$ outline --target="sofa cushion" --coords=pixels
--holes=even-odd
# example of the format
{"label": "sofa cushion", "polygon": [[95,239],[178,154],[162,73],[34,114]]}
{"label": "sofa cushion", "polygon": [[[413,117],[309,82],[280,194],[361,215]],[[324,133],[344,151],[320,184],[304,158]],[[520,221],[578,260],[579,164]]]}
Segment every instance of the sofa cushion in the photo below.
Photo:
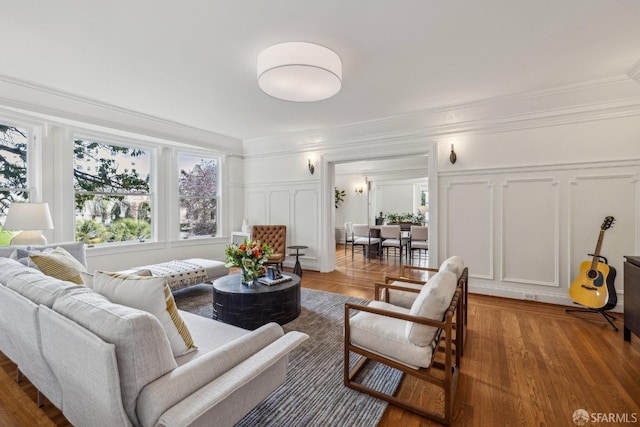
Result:
{"label": "sofa cushion", "polygon": [[5,284],[13,277],[17,275],[24,274],[32,272],[37,272],[37,270],[31,268],[27,268],[21,263],[13,259],[0,257],[0,283]]}
{"label": "sofa cushion", "polygon": [[78,286],[66,281],[62,281],[46,275],[35,269],[25,266],[14,260],[7,258],[0,258],[0,281],[8,288],[37,304],[42,304],[51,307],[58,296],[67,289]]}
{"label": "sofa cushion", "polygon": [[67,251],[61,247],[57,247],[50,253],[33,253],[29,255],[29,259],[45,274],[59,279],[69,281],[78,284],[83,284],[81,272],[86,271],[85,267]]}
{"label": "sofa cushion", "polygon": [[107,342],[115,345],[121,391],[124,408],[134,425],[139,425],[136,412],[136,401],[140,392],[144,386],[177,367],[170,346],[163,328],[156,317],[142,310],[110,302],[106,297],[84,287],[79,287],[60,296],[53,305],[54,310],[79,324]]}
{"label": "sofa cushion", "polygon": [[165,330],[171,346],[174,356],[180,356],[196,349],[195,345],[187,327],[178,311],[171,291],[164,277],[148,277],[96,271],[93,280],[93,289],[115,303],[121,304],[147,311],[157,317]]}
{"label": "sofa cushion", "polygon": [[[457,283],[457,278],[455,274],[449,271],[442,271],[434,275],[422,289],[411,307],[409,314],[438,321],[442,321],[445,312],[450,304],[456,289]],[[423,325],[413,322],[407,322],[406,329],[406,336],[412,343],[418,346],[428,346],[434,339],[438,328],[433,326]]]}

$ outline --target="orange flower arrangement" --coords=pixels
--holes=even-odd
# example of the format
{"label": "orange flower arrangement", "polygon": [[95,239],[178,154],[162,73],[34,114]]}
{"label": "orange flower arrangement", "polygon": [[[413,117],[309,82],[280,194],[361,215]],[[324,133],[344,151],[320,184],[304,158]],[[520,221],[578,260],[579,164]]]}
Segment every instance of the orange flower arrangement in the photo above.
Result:
{"label": "orange flower arrangement", "polygon": [[261,268],[267,260],[269,255],[273,254],[273,250],[268,244],[258,241],[254,241],[245,239],[240,245],[231,244],[225,248],[226,262],[225,266],[228,268],[234,266],[239,266],[241,269],[242,279],[242,283],[248,284],[253,282],[253,280],[258,278],[260,273]]}

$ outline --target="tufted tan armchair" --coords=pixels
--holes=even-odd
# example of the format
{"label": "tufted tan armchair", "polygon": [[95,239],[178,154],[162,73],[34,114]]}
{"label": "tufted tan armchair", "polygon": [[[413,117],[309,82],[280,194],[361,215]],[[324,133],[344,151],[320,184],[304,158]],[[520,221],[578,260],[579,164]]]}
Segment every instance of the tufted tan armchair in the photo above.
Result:
{"label": "tufted tan armchair", "polygon": [[285,260],[286,252],[286,225],[254,225],[252,228],[252,240],[259,240],[270,245],[273,249],[273,253],[265,264],[274,264],[278,266],[281,271],[283,268],[283,261]]}

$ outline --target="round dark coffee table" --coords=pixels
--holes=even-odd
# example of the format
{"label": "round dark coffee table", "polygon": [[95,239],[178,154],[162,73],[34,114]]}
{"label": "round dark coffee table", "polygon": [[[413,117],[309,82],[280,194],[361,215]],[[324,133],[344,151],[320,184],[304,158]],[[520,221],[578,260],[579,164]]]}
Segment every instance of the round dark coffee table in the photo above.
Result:
{"label": "round dark coffee table", "polygon": [[295,274],[288,273],[284,275],[291,276],[291,280],[271,286],[262,284],[256,280],[251,286],[241,284],[240,274],[233,274],[216,279],[213,283],[213,319],[244,328],[252,330],[270,322],[276,322],[281,325],[285,324],[297,318],[301,311],[300,286],[300,278]]}

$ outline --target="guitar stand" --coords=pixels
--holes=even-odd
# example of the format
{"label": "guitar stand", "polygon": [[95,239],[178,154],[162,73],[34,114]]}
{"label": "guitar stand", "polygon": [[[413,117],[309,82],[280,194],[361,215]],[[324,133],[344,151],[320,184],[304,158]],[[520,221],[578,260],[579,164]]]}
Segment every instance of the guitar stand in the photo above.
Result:
{"label": "guitar stand", "polygon": [[579,308],[577,309],[566,309],[567,313],[577,312],[590,313],[599,313],[603,316],[616,332],[618,332],[618,327],[615,326],[613,322],[617,318],[610,314],[603,309],[583,308]]}

